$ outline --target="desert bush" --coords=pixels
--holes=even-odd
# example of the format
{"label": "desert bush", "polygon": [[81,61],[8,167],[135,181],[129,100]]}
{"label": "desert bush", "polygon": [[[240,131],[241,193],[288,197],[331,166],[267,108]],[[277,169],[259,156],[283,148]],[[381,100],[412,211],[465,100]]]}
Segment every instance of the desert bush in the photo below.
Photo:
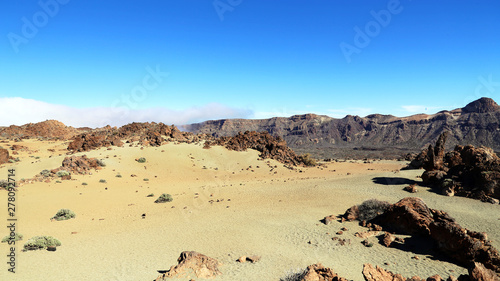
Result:
{"label": "desert bush", "polygon": [[368,221],[382,214],[387,210],[390,205],[391,204],[385,201],[380,201],[376,199],[370,199],[363,202],[363,203],[358,206],[359,212],[359,219],[360,221],[364,220]]}
{"label": "desert bush", "polygon": [[82,185],[88,185],[88,183],[84,182],[83,181]]}
{"label": "desert bush", "polygon": [[59,177],[68,176],[71,174],[67,171],[65,170],[61,170],[56,173],[56,175]]}
{"label": "desert bush", "polygon": [[157,199],[156,199],[154,203],[161,203],[168,202],[172,202],[173,200],[172,196],[169,194],[164,193]]}
{"label": "desert bush", "polygon": [[136,161],[139,163],[145,163],[146,162],[146,158],[142,157],[141,157]]}
{"label": "desert bush", "polygon": [[6,188],[8,187],[8,183],[7,180],[0,180],[0,188]]}
{"label": "desert bush", "polygon": [[41,171],[40,174],[45,177],[49,177],[50,175],[50,171],[46,169],[45,169]]}
{"label": "desert bush", "polygon": [[50,219],[54,219],[58,221],[62,220],[66,220],[77,217],[76,216],[76,214],[72,211],[68,209],[60,209],[56,214],[55,216]]}
{"label": "desert bush", "polygon": [[149,181],[149,179],[148,178],[144,178],[143,181]]}
{"label": "desert bush", "polygon": [[121,174],[117,174],[116,177],[121,178],[123,176]]}
{"label": "desert bush", "polygon": [[295,270],[289,270],[284,277],[280,278],[280,281],[297,281],[302,280],[305,276],[307,272],[307,270],[305,269],[297,269]]}
{"label": "desert bush", "polygon": [[100,167],[105,167],[106,165],[106,163],[101,159],[97,159],[96,162]]}
{"label": "desert bush", "polygon": [[148,197],[154,197],[154,194],[152,193],[148,195],[146,196]]}
{"label": "desert bush", "polygon": [[[15,233],[15,235],[13,239],[13,241],[18,241],[23,239],[23,235],[18,233]],[[5,236],[2,240],[1,242],[4,243],[8,242],[12,237],[9,235],[10,236]]]}
{"label": "desert bush", "polygon": [[309,166],[315,166],[317,165],[317,161],[311,157],[309,153],[307,153],[300,156],[300,159],[304,165]]}
{"label": "desert bush", "polygon": [[55,238],[51,236],[37,236],[30,238],[24,245],[24,249],[27,250],[33,250],[44,249],[50,246],[61,246],[61,242]]}
{"label": "desert bush", "polygon": [[63,183],[61,181],[57,180],[56,183]]}
{"label": "desert bush", "polygon": [[104,179],[100,179],[99,182],[102,183],[106,183],[106,180]]}

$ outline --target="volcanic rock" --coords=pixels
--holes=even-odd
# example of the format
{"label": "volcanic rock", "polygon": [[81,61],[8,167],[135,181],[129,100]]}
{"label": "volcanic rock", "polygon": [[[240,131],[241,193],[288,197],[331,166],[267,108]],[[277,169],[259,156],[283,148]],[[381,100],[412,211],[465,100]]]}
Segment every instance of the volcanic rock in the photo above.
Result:
{"label": "volcanic rock", "polygon": [[202,254],[198,253],[194,251],[183,251],[178,259],[178,265],[172,266],[169,271],[161,275],[154,280],[156,281],[163,280],[174,277],[177,278],[189,278],[193,272],[197,278],[207,279],[211,279],[216,277],[222,274],[218,268],[220,264],[217,260]]}
{"label": "volcanic rock", "polygon": [[306,274],[300,279],[297,280],[302,281],[348,281],[347,279],[340,277],[336,274],[334,272],[331,268],[327,268],[322,265],[323,264],[317,263],[319,264],[314,264],[307,267],[306,272]]}
{"label": "volcanic rock", "polygon": [[9,159],[9,151],[7,149],[1,148],[0,149],[0,164],[7,163]]}
{"label": "volcanic rock", "polygon": [[480,263],[476,262],[474,262],[474,266],[468,269],[470,278],[473,281],[500,281],[500,277],[493,271],[484,267],[485,266]]}
{"label": "volcanic rock", "polygon": [[403,277],[403,276],[399,274],[395,274],[391,272],[387,271],[382,268],[378,266],[374,267],[370,264],[364,264],[363,269],[363,275],[366,281],[406,281],[407,279]]}

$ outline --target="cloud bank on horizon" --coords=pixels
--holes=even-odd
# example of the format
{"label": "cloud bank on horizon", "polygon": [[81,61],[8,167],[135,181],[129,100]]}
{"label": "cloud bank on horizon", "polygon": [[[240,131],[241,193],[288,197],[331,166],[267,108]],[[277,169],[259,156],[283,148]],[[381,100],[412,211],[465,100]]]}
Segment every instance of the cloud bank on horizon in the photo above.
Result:
{"label": "cloud bank on horizon", "polygon": [[[181,125],[202,122],[208,120],[239,118],[248,119],[265,119],[275,117],[288,117],[295,115],[310,113],[329,116],[335,118],[342,118],[348,115],[357,115],[363,117],[375,113],[369,108],[358,108],[354,107],[342,109],[329,109],[327,113],[311,111],[301,111],[286,109],[277,110],[268,112],[256,112],[250,109],[235,108],[217,103],[210,103],[203,106],[192,107],[182,110],[174,110],[161,107],[142,109],[132,109],[125,107],[99,107],[79,108],[19,97],[0,97],[0,126],[21,125],[40,122],[47,120],[57,120],[69,126],[78,127],[87,127],[96,128],[108,125],[115,126],[120,126],[134,122],[161,122],[167,124]],[[401,112],[406,112],[405,116],[422,113],[431,114],[444,109],[451,110],[455,108],[425,106],[421,105],[402,105]]]}
{"label": "cloud bank on horizon", "polygon": [[134,122],[162,122],[166,124],[172,124],[179,125],[204,121],[210,119],[233,118],[247,118],[253,114],[251,110],[245,109],[232,108],[218,103],[211,103],[198,107],[193,107],[183,110],[173,110],[159,107],[144,109],[131,109],[124,107],[106,107],[76,108],[64,105],[54,104],[49,103],[32,99],[27,99],[20,97],[7,97],[5,98],[0,98],[0,126],[20,125],[39,122],[52,119],[62,122],[66,125],[76,127],[90,127],[94,128],[108,125],[115,126],[120,126]]}

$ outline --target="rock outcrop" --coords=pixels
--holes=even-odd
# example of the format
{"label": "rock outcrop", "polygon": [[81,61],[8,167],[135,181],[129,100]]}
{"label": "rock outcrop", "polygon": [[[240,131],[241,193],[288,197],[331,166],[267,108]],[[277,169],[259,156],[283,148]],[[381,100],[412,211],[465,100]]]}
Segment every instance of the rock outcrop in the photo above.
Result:
{"label": "rock outcrop", "polygon": [[293,165],[305,164],[303,158],[299,156],[287,146],[286,142],[279,137],[274,137],[265,131],[260,133],[247,131],[244,133],[239,133],[233,137],[221,137],[211,142],[208,142],[208,146],[213,145],[218,145],[223,146],[230,150],[240,151],[244,151],[248,149],[253,149],[261,152],[260,157],[264,159],[269,158],[274,159],[282,163]]}
{"label": "rock outcrop", "polygon": [[[479,199],[483,201],[499,202],[491,199],[500,199],[500,159],[491,148],[485,147],[475,147],[471,145],[463,146],[457,145],[453,151],[445,153],[444,148],[447,136],[447,131],[439,137],[438,141],[434,147],[430,146],[419,155],[426,153],[426,157],[422,164],[425,171],[422,175],[422,180],[427,184],[437,189],[440,193],[450,196],[457,195]],[[410,165],[415,165],[414,160]]]}
{"label": "rock outcrop", "polygon": [[216,277],[222,274],[218,268],[220,264],[217,260],[207,256],[194,251],[185,251],[181,253],[181,254],[177,261],[179,261],[177,265],[171,267],[170,270],[156,278],[155,281],[166,280],[166,278],[194,278],[211,279]]}
{"label": "rock outcrop", "polygon": [[311,265],[307,267],[305,275],[300,279],[297,281],[349,281],[343,277],[339,277],[331,268],[327,268],[322,265],[323,264],[318,263],[318,264]]}
{"label": "rock outcrop", "polygon": [[81,131],[72,127],[67,126],[60,122],[55,120],[48,120],[43,122],[35,123],[31,123],[20,126],[12,125],[8,127],[0,128],[0,136],[11,139],[16,139],[37,138],[37,137],[55,140],[56,139],[62,140],[66,140],[82,132]]}
{"label": "rock outcrop", "polygon": [[492,270],[500,275],[500,253],[495,249],[487,238],[486,234],[473,231],[463,228],[451,217],[445,212],[429,208],[421,198],[405,198],[392,205],[382,214],[372,219],[369,223],[376,224],[382,226],[384,230],[388,230],[403,234],[416,235],[431,239],[435,242],[436,249],[449,257],[457,263],[461,265],[466,266],[474,262],[478,262],[482,264],[487,268]]}

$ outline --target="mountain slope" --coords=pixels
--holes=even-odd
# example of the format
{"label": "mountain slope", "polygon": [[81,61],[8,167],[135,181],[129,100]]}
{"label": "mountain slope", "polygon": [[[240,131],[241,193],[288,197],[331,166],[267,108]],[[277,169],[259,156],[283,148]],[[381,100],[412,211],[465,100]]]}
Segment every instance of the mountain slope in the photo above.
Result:
{"label": "mountain slope", "polygon": [[368,157],[382,157],[387,158],[398,157],[408,152],[415,152],[435,141],[443,131],[450,131],[450,136],[446,148],[451,148],[458,144],[472,144],[476,146],[484,145],[491,147],[496,151],[500,150],[500,106],[491,99],[487,98],[481,98],[462,108],[449,111],[442,111],[432,115],[421,114],[405,117],[398,117],[387,115],[374,114],[363,117],[349,115],[341,119],[312,114],[298,115],[287,118],[279,117],[258,120],[236,119],[227,119],[180,126],[181,129],[195,133],[204,133],[216,136],[232,136],[241,131],[266,131],[273,135],[282,137],[290,147],[299,153],[307,152],[318,158],[345,157],[363,158]]}

